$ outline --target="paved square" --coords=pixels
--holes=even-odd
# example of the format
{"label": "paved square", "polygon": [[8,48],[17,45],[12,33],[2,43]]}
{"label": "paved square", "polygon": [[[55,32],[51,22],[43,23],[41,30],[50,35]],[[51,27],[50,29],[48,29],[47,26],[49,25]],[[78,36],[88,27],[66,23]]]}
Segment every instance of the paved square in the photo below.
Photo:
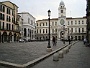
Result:
{"label": "paved square", "polygon": [[[44,55],[48,53],[47,50],[46,52],[48,42],[46,41],[44,42],[33,42],[19,43],[0,43],[0,60],[3,61],[14,63],[19,64],[24,64],[31,61]],[[57,44],[57,46],[52,46],[52,42],[51,41],[51,46],[53,50],[57,49],[63,46],[64,46],[62,42],[60,41],[58,41]]]}

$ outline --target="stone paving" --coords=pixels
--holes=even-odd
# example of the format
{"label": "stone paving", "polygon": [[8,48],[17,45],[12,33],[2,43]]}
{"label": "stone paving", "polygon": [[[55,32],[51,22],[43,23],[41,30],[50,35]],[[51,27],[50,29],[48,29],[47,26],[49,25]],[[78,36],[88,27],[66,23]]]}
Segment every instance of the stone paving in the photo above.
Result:
{"label": "stone paving", "polygon": [[[19,43],[0,43],[0,60],[3,61],[14,63],[19,64],[24,64],[31,61],[44,55],[48,53],[47,50],[46,52],[48,42],[46,41],[44,42],[33,42]],[[57,44],[57,46],[52,46],[52,42],[51,45],[52,49],[54,50],[59,48],[63,46],[64,46],[62,42],[60,41],[58,41]]]}
{"label": "stone paving", "polygon": [[59,61],[55,62],[54,60],[53,62],[53,55],[49,57],[41,62],[30,68],[90,68],[90,47],[84,47],[86,46],[82,43],[84,42],[79,41],[79,42],[72,46],[69,52],[70,53],[65,54],[64,57],[65,58],[60,58]]}

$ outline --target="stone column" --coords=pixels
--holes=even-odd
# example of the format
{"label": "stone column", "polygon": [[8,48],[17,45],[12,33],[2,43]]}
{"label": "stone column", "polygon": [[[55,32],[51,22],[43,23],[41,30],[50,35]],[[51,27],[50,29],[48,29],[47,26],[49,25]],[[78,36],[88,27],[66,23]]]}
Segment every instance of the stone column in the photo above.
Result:
{"label": "stone column", "polygon": [[26,28],[26,40],[28,40],[28,28]]}

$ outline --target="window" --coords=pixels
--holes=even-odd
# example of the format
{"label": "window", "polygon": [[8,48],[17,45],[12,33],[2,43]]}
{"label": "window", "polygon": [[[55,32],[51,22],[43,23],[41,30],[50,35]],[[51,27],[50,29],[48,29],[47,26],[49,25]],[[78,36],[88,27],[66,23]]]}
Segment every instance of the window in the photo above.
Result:
{"label": "window", "polygon": [[82,32],[84,32],[84,28],[82,28]]}
{"label": "window", "polygon": [[61,7],[62,9],[62,6]]}
{"label": "window", "polygon": [[57,29],[55,29],[55,33],[57,33]]}
{"label": "window", "polygon": [[14,18],[12,18],[12,23],[14,23]]}
{"label": "window", "polygon": [[75,24],[77,24],[77,21],[75,19]]}
{"label": "window", "polygon": [[37,32],[38,34],[38,30],[37,28]]}
{"label": "window", "polygon": [[84,24],[84,21],[82,19],[82,24]]}
{"label": "window", "polygon": [[3,12],[5,12],[5,6],[3,6]]}
{"label": "window", "polygon": [[38,22],[37,25],[38,27]]}
{"label": "window", "polygon": [[44,22],[43,25],[44,27]]}
{"label": "window", "polygon": [[8,30],[8,22],[6,25],[6,29]]}
{"label": "window", "polygon": [[7,22],[8,20],[8,14],[7,16]]}
{"label": "window", "polygon": [[78,21],[79,23],[80,25],[80,21]]}
{"label": "window", "polygon": [[46,21],[46,25],[47,27],[47,23]]}
{"label": "window", "polygon": [[71,25],[73,25],[73,21],[71,21]]}
{"label": "window", "polygon": [[54,26],[54,22],[52,22],[53,27]]}
{"label": "window", "polygon": [[47,34],[47,30],[46,28],[46,32]]}
{"label": "window", "polygon": [[79,29],[79,34],[80,32],[80,27]]}
{"label": "window", "polygon": [[3,30],[4,28],[4,21],[3,23]]}
{"label": "window", "polygon": [[73,32],[73,28],[71,28],[71,34]]}
{"label": "window", "polygon": [[14,15],[14,11],[12,9],[12,15]]}
{"label": "window", "polygon": [[5,20],[5,15],[1,13],[0,14],[0,20]]}
{"label": "window", "polygon": [[8,7],[7,9],[7,15],[8,13]]}
{"label": "window", "polygon": [[75,28],[75,32],[77,32],[77,28]]}
{"label": "window", "polygon": [[7,14],[11,14],[10,11],[9,7],[8,9],[7,7]]}
{"label": "window", "polygon": [[69,33],[69,27],[68,29],[68,35]]}
{"label": "window", "polygon": [[52,33],[54,33],[54,29],[52,29]]}
{"label": "window", "polygon": [[43,32],[44,34],[44,30],[43,28]]}
{"label": "window", "polygon": [[68,24],[69,26],[69,22],[68,20]]}
{"label": "window", "polygon": [[9,10],[9,14],[11,14],[10,9]]}
{"label": "window", "polygon": [[0,5],[0,11],[2,11],[2,5]]}
{"label": "window", "polygon": [[46,38],[47,40],[47,35]]}
{"label": "window", "polygon": [[6,15],[2,14],[2,20],[5,20],[5,16]]}
{"label": "window", "polygon": [[11,26],[9,23],[9,31]]}
{"label": "window", "polygon": [[57,22],[55,22],[55,25],[57,25]]}
{"label": "window", "polygon": [[14,28],[13,27],[13,23],[12,26],[12,31]]}
{"label": "window", "polygon": [[5,6],[4,5],[0,5],[0,10],[1,12],[5,12]]}
{"label": "window", "polygon": [[40,28],[40,32],[41,34],[41,30]]}
{"label": "window", "polygon": [[9,15],[9,17],[9,23],[11,20]]}
{"label": "window", "polygon": [[61,10],[61,13],[63,13],[63,10]]}
{"label": "window", "polygon": [[13,23],[15,23],[15,16],[13,19]]}

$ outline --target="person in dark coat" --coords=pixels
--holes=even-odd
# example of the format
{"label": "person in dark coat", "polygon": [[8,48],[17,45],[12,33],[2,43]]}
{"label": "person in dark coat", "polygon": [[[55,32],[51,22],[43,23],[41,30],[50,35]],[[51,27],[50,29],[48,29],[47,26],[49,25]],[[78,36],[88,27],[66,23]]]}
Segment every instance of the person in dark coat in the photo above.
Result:
{"label": "person in dark coat", "polygon": [[70,38],[68,40],[70,45],[71,41]]}
{"label": "person in dark coat", "polygon": [[55,45],[56,47],[56,40],[54,36],[52,38],[53,47]]}

